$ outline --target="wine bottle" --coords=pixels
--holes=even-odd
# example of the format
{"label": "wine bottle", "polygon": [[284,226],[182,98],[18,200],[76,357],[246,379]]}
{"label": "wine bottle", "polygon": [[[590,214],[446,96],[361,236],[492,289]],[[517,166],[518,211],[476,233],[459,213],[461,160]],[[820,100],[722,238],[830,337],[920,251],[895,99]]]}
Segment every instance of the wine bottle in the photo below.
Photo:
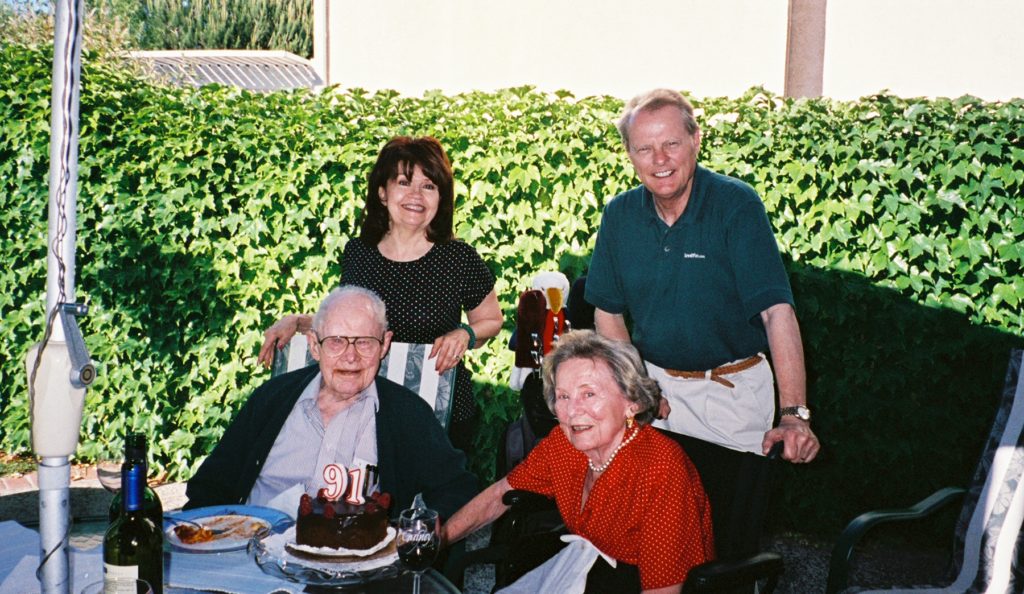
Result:
{"label": "wine bottle", "polygon": [[140,578],[147,581],[155,594],[162,594],[163,582],[163,526],[155,524],[146,514],[144,508],[145,464],[138,464],[126,461],[122,469],[122,512],[110,526],[104,536],[103,549],[105,594],[116,592],[113,578]]}
{"label": "wine bottle", "polygon": [[[128,464],[135,464],[143,466],[143,477],[148,476],[147,443],[144,433],[129,433],[125,439],[125,445],[124,462],[122,466],[122,472]],[[143,480],[144,491],[143,498],[143,510],[146,516],[157,526],[162,526],[163,510],[161,501],[153,489]],[[123,490],[114,495],[109,508],[109,520],[112,524],[121,514],[123,506]]]}

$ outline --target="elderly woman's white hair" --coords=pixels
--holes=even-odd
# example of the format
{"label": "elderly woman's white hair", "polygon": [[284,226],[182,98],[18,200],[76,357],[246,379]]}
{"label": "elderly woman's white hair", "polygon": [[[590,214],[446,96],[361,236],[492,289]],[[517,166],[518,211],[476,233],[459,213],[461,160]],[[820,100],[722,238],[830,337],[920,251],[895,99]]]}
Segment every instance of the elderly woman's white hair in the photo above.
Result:
{"label": "elderly woman's white hair", "polygon": [[379,324],[381,335],[389,329],[386,313],[386,307],[382,299],[373,290],[353,285],[342,285],[331,291],[322,301],[312,321],[312,330],[319,335],[322,330],[329,312],[336,304],[349,297],[360,296],[369,300],[375,321]]}
{"label": "elderly woman's white hair", "polygon": [[647,424],[654,419],[661,397],[661,390],[657,381],[649,377],[644,364],[637,350],[629,343],[605,338],[590,330],[577,330],[562,336],[555,347],[544,359],[543,370],[544,397],[551,412],[555,411],[555,390],[556,378],[559,365],[571,359],[602,360],[608,365],[619,388],[627,400],[638,405],[638,411],[634,418],[638,423]]}

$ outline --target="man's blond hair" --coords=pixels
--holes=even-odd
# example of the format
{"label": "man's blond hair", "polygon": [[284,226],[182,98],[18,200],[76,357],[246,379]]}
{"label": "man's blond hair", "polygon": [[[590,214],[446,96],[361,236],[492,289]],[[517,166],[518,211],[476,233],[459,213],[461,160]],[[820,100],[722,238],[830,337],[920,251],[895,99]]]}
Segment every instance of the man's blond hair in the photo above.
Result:
{"label": "man's blond hair", "polygon": [[629,132],[633,121],[638,113],[654,111],[663,107],[675,107],[680,113],[682,121],[689,134],[694,135],[700,130],[696,121],[692,104],[678,92],[673,90],[658,88],[636,96],[626,104],[620,118],[616,124],[624,145],[629,151]]}

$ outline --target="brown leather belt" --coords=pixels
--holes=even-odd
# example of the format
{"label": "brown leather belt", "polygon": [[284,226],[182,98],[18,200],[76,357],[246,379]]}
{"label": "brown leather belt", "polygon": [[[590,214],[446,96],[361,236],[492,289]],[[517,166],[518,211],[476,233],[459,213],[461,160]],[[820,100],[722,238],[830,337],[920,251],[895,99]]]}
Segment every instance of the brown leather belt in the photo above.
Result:
{"label": "brown leather belt", "polygon": [[737,373],[751,368],[758,364],[762,361],[762,355],[755,355],[735,363],[720,366],[708,371],[682,371],[670,369],[663,370],[670,376],[687,379],[708,379],[719,383],[729,388],[735,388],[734,384],[721,376]]}

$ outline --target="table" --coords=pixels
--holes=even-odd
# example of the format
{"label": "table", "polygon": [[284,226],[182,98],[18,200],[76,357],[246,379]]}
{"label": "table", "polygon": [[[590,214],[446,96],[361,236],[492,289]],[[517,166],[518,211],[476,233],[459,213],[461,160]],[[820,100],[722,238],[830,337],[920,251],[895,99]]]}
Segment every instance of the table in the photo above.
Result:
{"label": "table", "polygon": [[[268,593],[299,594],[335,593],[340,594],[403,594],[412,591],[412,575],[404,573],[395,578],[340,588],[327,588],[294,583],[263,573],[244,550],[211,554],[196,554],[173,551],[165,551],[165,594],[193,594],[210,590],[223,593],[251,594]],[[37,532],[13,521],[0,522],[0,592],[39,592],[39,584],[35,577],[39,556],[39,536]],[[70,563],[72,570],[72,593],[76,594],[86,585],[102,578],[102,547],[81,550],[72,546]],[[431,569],[423,575],[422,594],[460,594],[459,590],[439,573]]]}

